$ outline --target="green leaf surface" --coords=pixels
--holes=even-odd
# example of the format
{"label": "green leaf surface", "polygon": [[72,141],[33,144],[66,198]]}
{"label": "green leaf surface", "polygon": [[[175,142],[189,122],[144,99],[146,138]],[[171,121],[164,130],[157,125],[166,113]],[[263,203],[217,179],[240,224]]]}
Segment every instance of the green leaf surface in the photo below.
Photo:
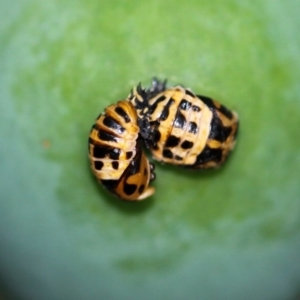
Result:
{"label": "green leaf surface", "polygon": [[[276,1],[220,0],[162,1],[32,0],[9,2],[0,0],[0,161],[0,276],[2,284],[13,298],[24,299],[296,299],[299,292],[300,280],[300,152],[299,119],[300,115],[299,4],[297,0]],[[97,184],[90,171],[87,158],[87,137],[95,118],[108,105],[126,97],[133,86],[140,82],[147,86],[153,76],[168,78],[170,84],[181,83],[192,88],[195,92],[213,97],[238,112],[241,124],[236,150],[221,170],[194,172],[156,163],[156,195],[140,203],[125,203],[113,197]]]}

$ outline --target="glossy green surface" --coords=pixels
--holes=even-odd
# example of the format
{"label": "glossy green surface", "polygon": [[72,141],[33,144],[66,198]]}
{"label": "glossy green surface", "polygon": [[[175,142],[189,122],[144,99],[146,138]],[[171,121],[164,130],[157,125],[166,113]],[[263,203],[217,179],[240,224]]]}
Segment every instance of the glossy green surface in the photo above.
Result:
{"label": "glossy green surface", "polygon": [[[294,299],[300,290],[300,152],[299,119],[300,115],[299,4],[297,0],[277,1],[198,1],[79,1],[75,0],[51,1],[31,0],[10,2],[0,0],[0,161],[0,277],[4,287],[17,298],[28,299],[283,299]],[[112,197],[96,183],[89,169],[87,158],[87,136],[95,117],[108,105],[126,96],[132,87],[140,81],[146,86],[154,75],[189,86],[198,93],[214,97],[239,113],[241,128],[236,150],[224,168],[218,171],[190,172],[170,166],[156,164],[156,195],[150,199],[139,203],[124,203]]]}

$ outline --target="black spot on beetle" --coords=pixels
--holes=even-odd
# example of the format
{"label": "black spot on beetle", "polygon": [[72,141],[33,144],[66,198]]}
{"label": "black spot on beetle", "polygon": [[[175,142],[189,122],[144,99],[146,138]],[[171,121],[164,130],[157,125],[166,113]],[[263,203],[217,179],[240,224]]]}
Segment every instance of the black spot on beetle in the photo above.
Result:
{"label": "black spot on beetle", "polygon": [[159,142],[160,138],[161,138],[161,134],[160,134],[159,130],[157,130],[154,132],[153,139],[154,144],[155,143]]}
{"label": "black spot on beetle", "polygon": [[176,147],[180,142],[180,138],[176,137],[177,136],[170,135],[167,140],[165,146],[166,147]]}
{"label": "black spot on beetle", "polygon": [[109,158],[114,160],[118,160],[120,155],[121,150],[117,148],[112,148],[109,154]]}
{"label": "black spot on beetle", "polygon": [[174,122],[174,126],[178,128],[184,128],[186,124],[186,120],[184,115],[179,111],[181,110],[177,110],[177,111]]}
{"label": "black spot on beetle", "polygon": [[200,112],[201,110],[202,109],[198,106],[194,105],[193,104],[192,109],[194,112]]}
{"label": "black spot on beetle", "polygon": [[98,145],[94,145],[93,154],[94,157],[97,158],[103,158],[107,156],[111,153],[112,149],[113,148],[100,146]]}
{"label": "black spot on beetle", "polygon": [[101,161],[95,161],[94,164],[94,168],[99,171],[101,170],[104,165],[105,164]]}
{"label": "black spot on beetle", "polygon": [[113,169],[118,170],[119,166],[119,162],[117,161],[113,161],[112,164]]}
{"label": "black spot on beetle", "polygon": [[142,184],[139,188],[138,190],[139,194],[142,194],[145,188],[145,185]]}
{"label": "black spot on beetle", "polygon": [[172,159],[173,157],[173,156],[172,152],[168,149],[164,149],[163,152],[163,156],[166,158]]}
{"label": "black spot on beetle", "polygon": [[98,145],[94,145],[94,147],[92,155],[96,158],[102,158],[109,157],[110,159],[117,160],[119,159],[120,152],[121,150],[117,148],[107,147]]}
{"label": "black spot on beetle", "polygon": [[117,142],[117,138],[115,136],[108,132],[101,130],[98,131],[98,136],[100,140],[105,141],[112,141]]}
{"label": "black spot on beetle", "polygon": [[198,127],[196,123],[195,122],[191,122],[189,123],[187,128],[188,132],[195,134],[197,134],[198,130]]}
{"label": "black spot on beetle", "polygon": [[128,151],[127,153],[126,151],[126,159],[128,160],[132,157],[133,153],[132,151]]}
{"label": "black spot on beetle", "polygon": [[122,126],[115,120],[111,117],[110,116],[106,116],[103,121],[103,124],[108,127],[116,131],[117,133],[122,134],[125,130],[126,129]]}
{"label": "black spot on beetle", "polygon": [[191,103],[188,101],[184,99],[182,100],[181,101],[179,105],[179,108],[183,110],[187,110],[191,107]]}
{"label": "black spot on beetle", "polygon": [[127,195],[131,195],[136,191],[137,187],[137,185],[133,184],[129,184],[125,183],[124,186],[124,193]]}
{"label": "black spot on beetle", "polygon": [[124,119],[126,123],[129,123],[131,120],[129,116],[127,114],[122,107],[118,106],[115,108],[115,112],[119,115]]}
{"label": "black spot on beetle", "polygon": [[181,145],[181,148],[184,149],[189,149],[193,147],[194,143],[190,141],[185,140]]}

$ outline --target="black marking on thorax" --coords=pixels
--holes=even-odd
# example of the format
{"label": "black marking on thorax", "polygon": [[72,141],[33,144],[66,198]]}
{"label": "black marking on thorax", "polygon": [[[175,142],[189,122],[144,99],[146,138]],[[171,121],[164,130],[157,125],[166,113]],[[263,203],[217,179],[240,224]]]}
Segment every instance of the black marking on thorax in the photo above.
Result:
{"label": "black marking on thorax", "polygon": [[163,121],[167,119],[169,115],[170,111],[170,107],[171,107],[174,102],[175,104],[175,100],[171,98],[170,100],[169,98],[169,100],[163,109],[159,118],[159,120]]}
{"label": "black marking on thorax", "polygon": [[228,138],[232,131],[232,128],[223,126],[223,125],[219,117],[215,111],[213,111],[213,117],[211,121],[211,128],[210,133],[208,138],[217,140],[221,142],[225,142],[227,138]]}
{"label": "black marking on thorax", "polygon": [[156,109],[159,103],[165,100],[167,98],[163,95],[161,96],[155,100],[155,102],[151,105],[149,107],[148,113],[151,115]]}
{"label": "black marking on thorax", "polygon": [[196,95],[212,110],[216,109],[218,110],[223,114],[229,119],[231,120],[233,117],[233,116],[232,112],[223,105],[219,105],[221,106],[219,107],[216,106],[211,98],[201,95]]}
{"label": "black marking on thorax", "polygon": [[115,194],[115,190],[119,182],[119,180],[101,180],[102,183],[105,188]]}
{"label": "black marking on thorax", "polygon": [[223,105],[221,105],[220,108],[218,108],[220,112],[226,116],[227,118],[231,120],[233,117],[233,116],[232,112]]}
{"label": "black marking on thorax", "polygon": [[196,97],[195,96],[190,90],[186,89],[185,88],[185,93],[190,96],[192,97]]}
{"label": "black marking on thorax", "polygon": [[207,146],[203,149],[203,150],[197,157],[196,161],[194,165],[196,166],[202,164],[204,164],[210,161],[215,161],[213,162],[219,163],[222,159],[222,149],[213,149]]}
{"label": "black marking on thorax", "polygon": [[204,102],[205,106],[206,105],[212,110],[216,109],[216,106],[214,104],[212,99],[206,96],[201,95],[197,95],[197,96],[200,100]]}

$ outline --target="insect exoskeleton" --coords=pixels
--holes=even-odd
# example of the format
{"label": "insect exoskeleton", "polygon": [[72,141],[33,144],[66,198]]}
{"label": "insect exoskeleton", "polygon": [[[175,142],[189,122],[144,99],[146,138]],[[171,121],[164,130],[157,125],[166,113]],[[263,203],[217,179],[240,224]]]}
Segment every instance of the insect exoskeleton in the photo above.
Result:
{"label": "insect exoskeleton", "polygon": [[149,162],[142,149],[142,142],[140,139],[137,112],[133,105],[128,100],[123,100],[115,104],[109,106],[105,109],[104,113],[99,115],[91,129],[89,136],[89,158],[92,170],[97,179],[112,193],[122,199],[131,201],[142,200],[150,196],[155,192],[154,188],[149,186],[150,182],[155,180],[154,165]]}
{"label": "insect exoskeleton", "polygon": [[166,86],[166,81],[162,82],[153,78],[152,86],[148,89],[144,89],[139,85],[133,89],[128,98],[133,104],[136,107],[139,117],[147,120],[147,129],[143,135],[155,159],[162,162],[174,164],[193,169],[197,169],[216,168],[223,164],[234,147],[238,130],[238,116],[236,112],[230,110],[218,102],[206,96],[197,95],[190,90],[180,85],[168,88]]}

